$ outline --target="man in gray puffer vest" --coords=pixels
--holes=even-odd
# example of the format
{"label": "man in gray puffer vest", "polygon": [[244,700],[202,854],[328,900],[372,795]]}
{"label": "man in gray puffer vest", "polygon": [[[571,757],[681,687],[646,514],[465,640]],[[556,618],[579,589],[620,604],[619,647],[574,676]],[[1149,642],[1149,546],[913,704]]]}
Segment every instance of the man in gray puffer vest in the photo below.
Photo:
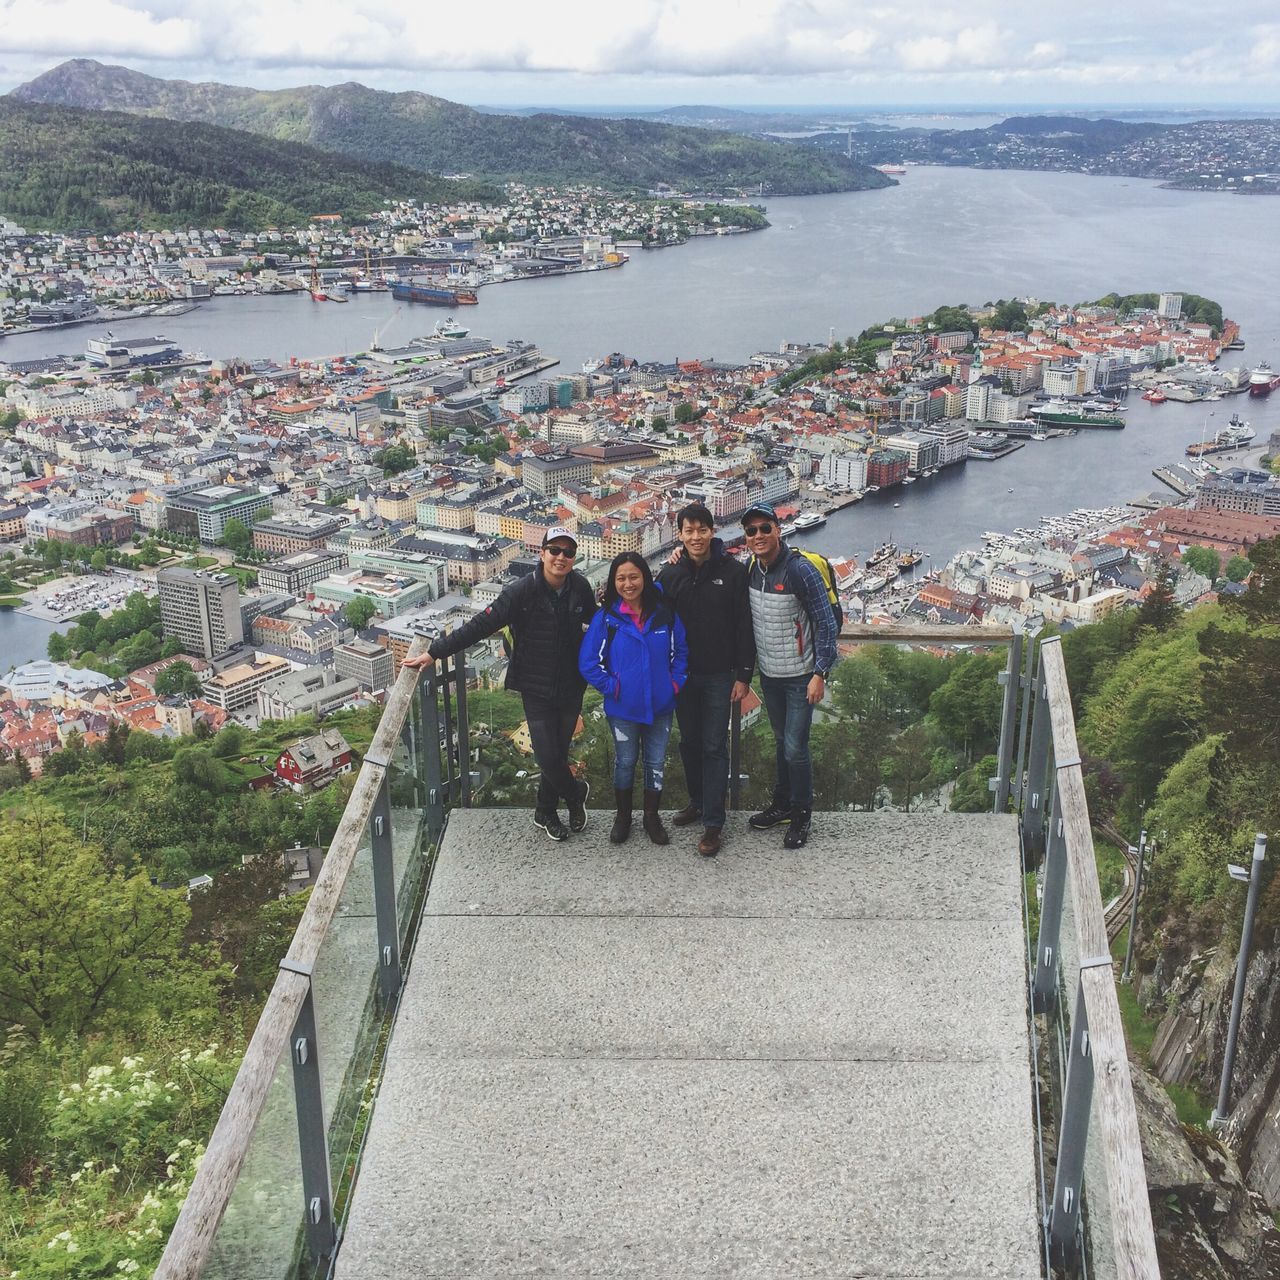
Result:
{"label": "man in gray puffer vest", "polygon": [[749,818],[749,826],[763,830],[788,822],[784,847],[798,849],[808,841],[813,803],[812,774],[809,740],[813,709],[824,697],[826,680],[836,660],[837,625],[822,577],[812,563],[782,541],[777,513],[770,503],[755,503],[742,516],[746,545],[752,556],[748,587],[762,696],[776,741],[776,777],[773,798],[766,810]]}

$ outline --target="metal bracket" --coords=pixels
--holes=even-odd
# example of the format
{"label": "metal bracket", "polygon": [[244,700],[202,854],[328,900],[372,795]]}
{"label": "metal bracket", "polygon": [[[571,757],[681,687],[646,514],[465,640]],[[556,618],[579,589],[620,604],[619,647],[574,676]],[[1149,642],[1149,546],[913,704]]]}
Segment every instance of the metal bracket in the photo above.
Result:
{"label": "metal bracket", "polygon": [[286,957],[279,962],[279,969],[301,975],[311,979],[313,975],[314,964],[293,961]]}
{"label": "metal bracket", "polygon": [[1001,782],[1001,778],[997,775],[988,779],[988,788],[989,792],[994,793],[999,789]]}
{"label": "metal bracket", "polygon": [[1108,954],[1108,955],[1097,956],[1079,961],[1078,969],[1082,970],[1097,967],[1110,966],[1115,963],[1114,958]]}
{"label": "metal bracket", "polygon": [[373,765],[385,769],[390,766],[392,759],[392,755],[381,752],[376,752],[371,749],[365,755],[363,759],[364,763]]}
{"label": "metal bracket", "polygon": [[997,674],[997,683],[1003,687],[1008,685],[1010,680],[1009,673],[1006,671],[1002,671]]}
{"label": "metal bracket", "polygon": [[1055,770],[1059,770],[1083,764],[1081,758],[1077,756],[1064,759],[1059,761],[1055,761]]}

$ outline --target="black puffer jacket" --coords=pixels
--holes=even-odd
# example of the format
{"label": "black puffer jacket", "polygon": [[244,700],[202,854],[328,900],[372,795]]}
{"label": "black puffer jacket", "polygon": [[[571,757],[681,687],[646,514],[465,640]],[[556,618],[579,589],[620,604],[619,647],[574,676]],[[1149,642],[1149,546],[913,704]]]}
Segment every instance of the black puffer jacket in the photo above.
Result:
{"label": "black puffer jacket", "polygon": [[583,635],[597,608],[594,593],[586,578],[574,570],[569,574],[564,592],[558,596],[547,584],[540,566],[503,590],[493,604],[448,635],[435,639],[428,648],[434,659],[449,656],[509,626],[514,641],[505,683],[506,688],[557,703],[567,702],[581,695],[586,683],[578,670],[578,655]]}
{"label": "black puffer jacket", "polygon": [[749,683],[755,663],[755,646],[747,586],[748,578],[745,566],[728,554],[721,539],[714,538],[708,560],[698,567],[684,551],[675,563],[664,565],[657,579],[686,629],[690,674],[733,673],[735,679]]}

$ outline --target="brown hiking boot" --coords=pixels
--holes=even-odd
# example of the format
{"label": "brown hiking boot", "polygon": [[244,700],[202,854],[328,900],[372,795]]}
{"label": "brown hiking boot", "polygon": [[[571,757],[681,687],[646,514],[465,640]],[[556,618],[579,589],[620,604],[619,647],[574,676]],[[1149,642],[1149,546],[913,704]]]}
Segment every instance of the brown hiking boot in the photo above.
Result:
{"label": "brown hiking boot", "polygon": [[709,827],[704,830],[702,837],[698,843],[697,850],[700,855],[706,857],[714,857],[719,851],[721,847],[721,829],[716,827]]}
{"label": "brown hiking boot", "polygon": [[680,827],[691,825],[701,817],[700,807],[691,802],[672,816],[672,821],[675,826]]}

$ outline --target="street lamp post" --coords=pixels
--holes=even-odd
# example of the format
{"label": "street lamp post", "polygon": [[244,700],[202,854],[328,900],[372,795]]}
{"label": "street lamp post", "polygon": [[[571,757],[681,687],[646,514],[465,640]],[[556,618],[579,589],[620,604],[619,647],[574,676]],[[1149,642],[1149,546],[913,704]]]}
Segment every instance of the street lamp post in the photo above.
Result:
{"label": "street lamp post", "polygon": [[1267,842],[1266,833],[1256,833],[1252,863],[1249,870],[1231,863],[1227,869],[1234,880],[1246,881],[1249,885],[1243,922],[1234,993],[1225,1049],[1218,1101],[1210,1120],[1210,1128],[1221,1128],[1226,1122],[1228,1110],[1228,1096],[1236,1049],[1247,974],[1247,968]]}

